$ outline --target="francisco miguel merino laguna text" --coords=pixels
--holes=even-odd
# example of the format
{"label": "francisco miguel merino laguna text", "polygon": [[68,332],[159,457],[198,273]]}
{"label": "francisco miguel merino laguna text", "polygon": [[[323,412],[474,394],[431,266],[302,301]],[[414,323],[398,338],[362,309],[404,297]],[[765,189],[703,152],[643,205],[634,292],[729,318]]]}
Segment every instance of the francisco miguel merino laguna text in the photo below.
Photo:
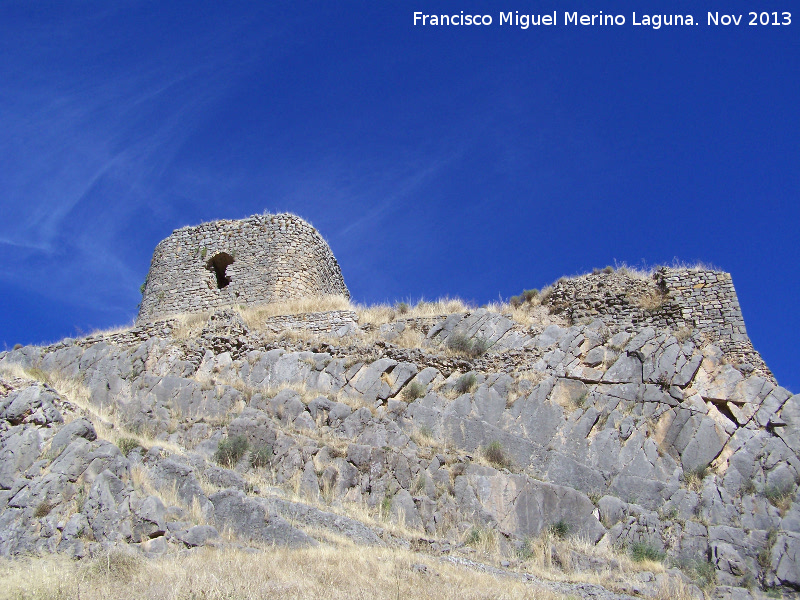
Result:
{"label": "francisco miguel merino laguna text", "polygon": [[[466,14],[462,12],[449,15],[431,15],[420,12],[414,12],[414,25],[433,26],[489,26],[493,24],[493,17],[488,14]],[[499,12],[499,24],[519,27],[524,30],[531,26],[549,26],[558,24],[557,11],[550,14],[521,14],[517,11],[513,12]],[[563,16],[563,25],[601,26],[621,26],[626,24],[626,19],[624,15],[600,14],[582,14],[564,11]],[[657,30],[663,26],[679,25],[677,26],[698,24],[692,15],[669,14],[661,15],[638,15],[634,11],[632,18],[632,25],[649,26]]]}

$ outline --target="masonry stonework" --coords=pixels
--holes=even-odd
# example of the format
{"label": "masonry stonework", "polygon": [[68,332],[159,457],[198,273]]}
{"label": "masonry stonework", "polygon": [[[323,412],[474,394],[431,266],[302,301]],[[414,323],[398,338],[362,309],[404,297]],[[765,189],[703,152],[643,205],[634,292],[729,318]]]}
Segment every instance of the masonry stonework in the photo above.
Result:
{"label": "masonry stonework", "polygon": [[156,247],[144,288],[137,324],[151,322],[177,314],[196,312],[227,305],[254,305],[322,295],[349,295],[339,265],[325,240],[310,224],[291,214],[258,215],[242,220],[221,220],[176,230]]}
{"label": "masonry stonework", "polygon": [[612,272],[599,272],[557,282],[545,302],[553,312],[562,313],[573,323],[599,318],[611,327],[631,330],[645,326],[677,330],[687,328],[713,342],[734,360],[750,365],[753,369],[772,379],[772,374],[757,351],[753,347],[747,334],[739,302],[729,273],[705,269],[678,269],[662,267],[646,278],[620,270]]}

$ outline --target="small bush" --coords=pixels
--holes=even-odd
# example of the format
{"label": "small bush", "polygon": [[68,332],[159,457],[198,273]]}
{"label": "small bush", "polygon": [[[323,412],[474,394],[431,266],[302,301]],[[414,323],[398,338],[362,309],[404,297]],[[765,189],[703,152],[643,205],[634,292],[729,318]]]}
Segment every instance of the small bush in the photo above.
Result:
{"label": "small bush", "polygon": [[491,345],[489,340],[481,336],[479,336],[473,339],[472,346],[471,356],[477,358],[484,355],[489,349]]}
{"label": "small bush", "polygon": [[604,273],[609,274],[613,273],[614,269],[609,265],[607,265],[603,270]]}
{"label": "small bush", "polygon": [[249,447],[249,443],[247,439],[244,435],[239,435],[232,438],[228,438],[219,442],[218,448],[214,456],[215,461],[223,467],[231,468],[238,463]]}
{"label": "small bush", "polygon": [[417,399],[424,396],[426,392],[426,386],[417,381],[413,381],[405,387],[402,394],[403,399],[407,402],[412,402]]}
{"label": "small bush", "polygon": [[792,495],[791,485],[784,486],[768,486],[764,491],[764,497],[774,506],[780,510],[782,516],[788,511],[791,506],[793,500]]}
{"label": "small bush", "polygon": [[634,562],[642,562],[646,560],[657,562],[661,562],[665,559],[665,554],[654,547],[648,544],[642,542],[638,542],[631,545],[629,549],[629,554]]}
{"label": "small bush", "polygon": [[708,474],[708,466],[702,466],[684,473],[683,478],[685,484],[687,488],[693,491],[700,491],[703,481]]}
{"label": "small bush", "polygon": [[140,446],[139,442],[135,438],[122,437],[117,440],[117,445],[122,453],[127,457],[129,453]]}
{"label": "small bush", "polygon": [[706,560],[689,560],[680,562],[678,565],[683,572],[703,590],[708,590],[716,584],[716,572],[714,564]]}
{"label": "small bush", "polygon": [[560,539],[565,539],[569,534],[572,528],[570,524],[566,520],[562,519],[549,526],[549,530],[552,535]]}
{"label": "small bush", "polygon": [[393,496],[388,491],[381,501],[380,506],[380,513],[382,518],[387,519],[391,511]]}
{"label": "small bush", "polygon": [[477,377],[475,373],[470,372],[463,375],[457,380],[454,386],[455,391],[461,394],[470,393],[477,387]]}
{"label": "small bush", "polygon": [[510,465],[510,461],[499,441],[493,441],[483,449],[484,458],[491,464],[498,468],[508,468]]}
{"label": "small bush", "polygon": [[252,452],[250,456],[250,463],[253,468],[258,468],[267,467],[271,462],[273,455],[273,450],[272,446],[267,444],[259,447]]}
{"label": "small bush", "polygon": [[472,342],[469,337],[461,333],[453,333],[448,337],[447,346],[454,351],[466,354],[470,352],[472,348]]}
{"label": "small bush", "polygon": [[54,507],[54,504],[52,504],[47,501],[42,501],[44,502],[39,503],[35,509],[33,515],[36,518],[42,518],[46,516],[51,512]]}
{"label": "small bush", "polygon": [[512,296],[509,300],[509,304],[516,308],[521,306],[526,303],[531,304],[539,295],[539,289],[531,289],[529,290],[524,290],[520,295]]}
{"label": "small bush", "polygon": [[465,543],[468,545],[476,545],[480,543],[482,535],[481,534],[481,530],[473,526],[468,532],[465,538]]}
{"label": "small bush", "polygon": [[410,310],[410,306],[408,303],[404,302],[400,302],[396,304],[395,309],[398,314],[403,315],[407,314]]}
{"label": "small bush", "polygon": [[453,351],[457,352],[471,358],[477,358],[483,355],[488,351],[490,344],[488,340],[480,336],[471,339],[467,336],[461,333],[452,333],[447,340],[447,347]]}

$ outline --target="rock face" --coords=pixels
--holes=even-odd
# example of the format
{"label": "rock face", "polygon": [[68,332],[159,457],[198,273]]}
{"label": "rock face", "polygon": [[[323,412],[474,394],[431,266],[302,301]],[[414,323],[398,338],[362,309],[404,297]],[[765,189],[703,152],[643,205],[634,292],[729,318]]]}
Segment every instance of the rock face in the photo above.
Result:
{"label": "rock face", "polygon": [[341,295],[349,297],[338,263],[324,239],[311,225],[291,214],[253,216],[243,220],[222,220],[177,230],[156,247],[144,289],[137,323],[145,323],[180,313],[197,312],[215,307],[234,304],[257,304],[323,295]]}
{"label": "rock face", "polygon": [[[133,544],[149,555],[181,548],[229,543],[223,531],[243,543],[307,546],[323,541],[322,531],[367,545],[392,542],[388,531],[341,514],[350,505],[370,512],[375,519],[393,520],[437,548],[463,546],[471,531],[489,529],[510,546],[553,530],[617,548],[648,548],[690,571],[699,563],[715,575],[720,597],[739,594],[724,586],[777,587],[786,594],[800,589],[800,399],[745,363],[726,343],[743,332],[721,311],[717,342],[696,327],[685,336],[659,322],[615,321],[590,304],[598,315],[525,326],[487,309],[359,327],[353,315],[294,315],[250,331],[233,309],[214,313],[196,337],[175,337],[168,321],[123,332],[0,353],[0,555],[59,550],[79,557],[115,543]],[[480,341],[489,352],[454,355],[453,339]],[[422,341],[411,349],[392,344],[410,328]],[[75,389],[84,390],[89,405],[81,409],[69,399]],[[306,329],[297,339],[275,332],[279,326]],[[564,312],[564,291],[551,302],[553,316]],[[116,446],[99,434],[110,429],[118,439]],[[100,412],[116,419],[111,430]],[[680,328],[693,322],[681,313]]]}

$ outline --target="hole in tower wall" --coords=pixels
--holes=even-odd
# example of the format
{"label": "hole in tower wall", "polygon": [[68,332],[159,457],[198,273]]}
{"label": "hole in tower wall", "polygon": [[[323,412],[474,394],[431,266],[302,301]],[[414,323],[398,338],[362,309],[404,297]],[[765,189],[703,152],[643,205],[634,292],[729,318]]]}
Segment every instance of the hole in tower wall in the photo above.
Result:
{"label": "hole in tower wall", "polygon": [[227,286],[231,282],[231,278],[226,273],[227,267],[234,262],[234,258],[230,255],[224,252],[222,252],[215,255],[207,262],[206,267],[215,273],[216,278],[217,288],[221,289]]}

